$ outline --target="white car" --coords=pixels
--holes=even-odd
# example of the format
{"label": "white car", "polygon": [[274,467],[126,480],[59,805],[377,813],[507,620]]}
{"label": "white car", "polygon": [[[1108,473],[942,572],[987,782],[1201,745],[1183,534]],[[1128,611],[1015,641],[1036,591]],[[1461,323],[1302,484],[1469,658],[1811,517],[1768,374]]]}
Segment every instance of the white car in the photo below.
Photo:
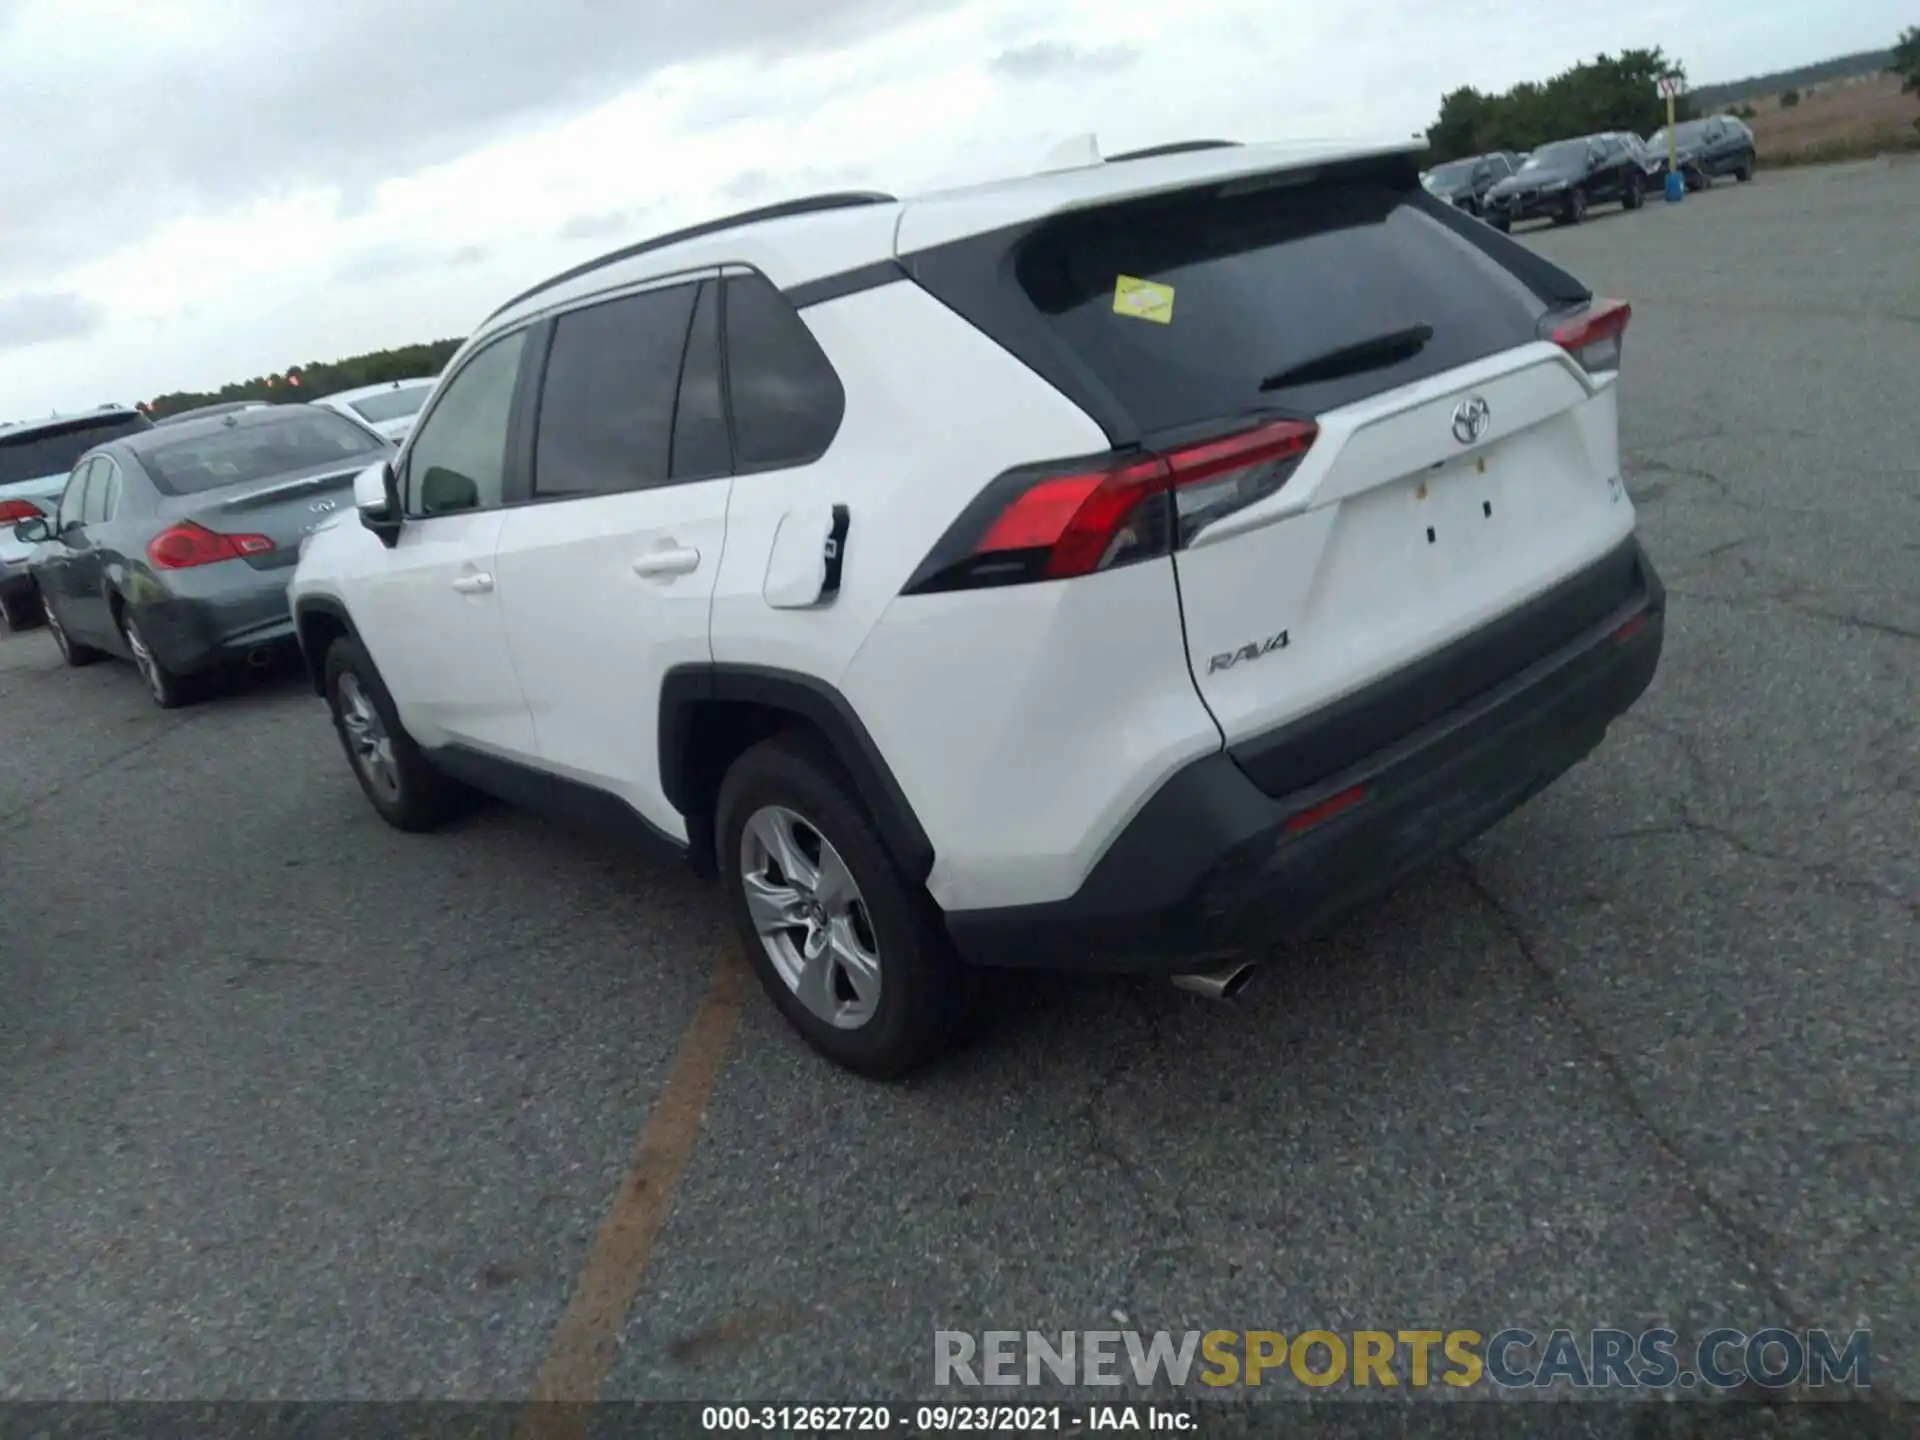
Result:
{"label": "white car", "polygon": [[39,624],[45,612],[28,564],[36,545],[15,535],[15,526],[29,520],[52,520],[77,458],[96,445],[153,427],[151,421],[136,409],[111,404],[95,410],[12,423],[0,428],[0,615],[8,629],[16,632]]}
{"label": "white car", "polygon": [[1616,382],[1629,310],[1421,189],[1413,144],[1366,148],[1239,146],[1112,161],[910,201],[856,194],[789,203],[663,237],[556,276],[489,315],[455,357],[401,454],[356,481],[357,518],[314,534],[290,588],[305,655],[365,796],[396,827],[426,829],[449,815],[464,784],[650,836],[720,879],[763,985],[793,1026],[834,1061],[867,1074],[899,1075],[941,1050],[967,1009],[970,966],[1048,966],[1161,973],[1211,995],[1232,994],[1263,947],[1309,931],[1491,825],[1588,753],[1651,682],[1662,646],[1664,591],[1640,547],[1619,467]]}
{"label": "white car", "polygon": [[313,403],[329,408],[373,429],[388,440],[398,443],[409,433],[414,420],[436,382],[432,377],[424,377],[355,388],[325,396]]}

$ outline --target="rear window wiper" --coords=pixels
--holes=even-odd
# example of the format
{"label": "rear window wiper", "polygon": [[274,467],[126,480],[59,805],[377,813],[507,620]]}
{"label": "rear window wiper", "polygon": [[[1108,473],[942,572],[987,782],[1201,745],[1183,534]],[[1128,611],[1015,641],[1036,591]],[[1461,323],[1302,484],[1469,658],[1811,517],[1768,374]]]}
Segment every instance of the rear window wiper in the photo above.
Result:
{"label": "rear window wiper", "polygon": [[1336,379],[1396,364],[1419,353],[1435,334],[1432,326],[1422,323],[1332,349],[1262,379],[1258,388],[1263,392]]}

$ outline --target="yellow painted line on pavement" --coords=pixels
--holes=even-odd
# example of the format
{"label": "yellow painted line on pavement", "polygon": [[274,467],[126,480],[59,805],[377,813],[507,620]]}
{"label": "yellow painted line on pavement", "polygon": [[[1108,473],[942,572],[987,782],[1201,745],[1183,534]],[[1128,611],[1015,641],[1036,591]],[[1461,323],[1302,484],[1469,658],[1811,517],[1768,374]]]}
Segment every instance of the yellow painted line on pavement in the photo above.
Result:
{"label": "yellow painted line on pavement", "polygon": [[672,1068],[641,1132],[633,1160],[579,1276],[571,1300],[554,1333],[519,1428],[522,1440],[568,1440],[586,1433],[590,1418],[589,1404],[597,1398],[617,1354],[621,1330],[638,1293],[657,1240],[669,1216],[676,1190],[702,1129],[708,1103],[720,1076],[750,986],[747,968],[728,941],[707,992],[680,1043]]}

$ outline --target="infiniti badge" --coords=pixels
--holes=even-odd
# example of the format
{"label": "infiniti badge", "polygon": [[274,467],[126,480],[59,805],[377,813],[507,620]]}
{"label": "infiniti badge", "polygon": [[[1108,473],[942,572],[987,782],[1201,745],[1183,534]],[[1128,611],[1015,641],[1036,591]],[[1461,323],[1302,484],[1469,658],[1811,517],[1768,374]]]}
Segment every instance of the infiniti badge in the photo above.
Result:
{"label": "infiniti badge", "polygon": [[1452,432],[1457,441],[1464,445],[1474,443],[1485,433],[1490,424],[1490,408],[1483,398],[1474,396],[1457,404],[1452,417]]}

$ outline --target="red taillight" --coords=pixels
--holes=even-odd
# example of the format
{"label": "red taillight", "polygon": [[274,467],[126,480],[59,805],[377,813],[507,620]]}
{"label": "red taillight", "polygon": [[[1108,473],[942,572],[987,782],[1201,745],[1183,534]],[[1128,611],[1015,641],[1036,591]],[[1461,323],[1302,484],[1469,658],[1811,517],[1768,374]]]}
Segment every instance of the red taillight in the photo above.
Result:
{"label": "red taillight", "polygon": [[254,533],[230,534],[216,532],[192,522],[184,522],[173,525],[152,539],[147,548],[148,559],[156,569],[175,571],[273,551],[275,542],[266,535]]}
{"label": "red taillight", "polygon": [[28,520],[44,518],[43,512],[31,502],[23,499],[0,501],[0,524],[12,524]]}
{"label": "red taillight", "polygon": [[1367,797],[1364,787],[1355,786],[1292,816],[1284,824],[1283,829],[1286,834],[1297,834],[1313,828],[1358,805]]}
{"label": "red taillight", "polygon": [[1148,453],[1113,457],[1104,463],[1024,468],[1001,477],[938,544],[906,586],[906,594],[1082,576],[1165,553],[1185,543],[1202,525],[1274,493],[1286,482],[1319,432],[1311,421],[1286,420],[1223,437]]}
{"label": "red taillight", "polygon": [[1569,317],[1551,317],[1552,327],[1548,339],[1569,351],[1590,374],[1614,371],[1619,369],[1624,334],[1631,317],[1631,306],[1625,301],[1595,300],[1585,309]]}

